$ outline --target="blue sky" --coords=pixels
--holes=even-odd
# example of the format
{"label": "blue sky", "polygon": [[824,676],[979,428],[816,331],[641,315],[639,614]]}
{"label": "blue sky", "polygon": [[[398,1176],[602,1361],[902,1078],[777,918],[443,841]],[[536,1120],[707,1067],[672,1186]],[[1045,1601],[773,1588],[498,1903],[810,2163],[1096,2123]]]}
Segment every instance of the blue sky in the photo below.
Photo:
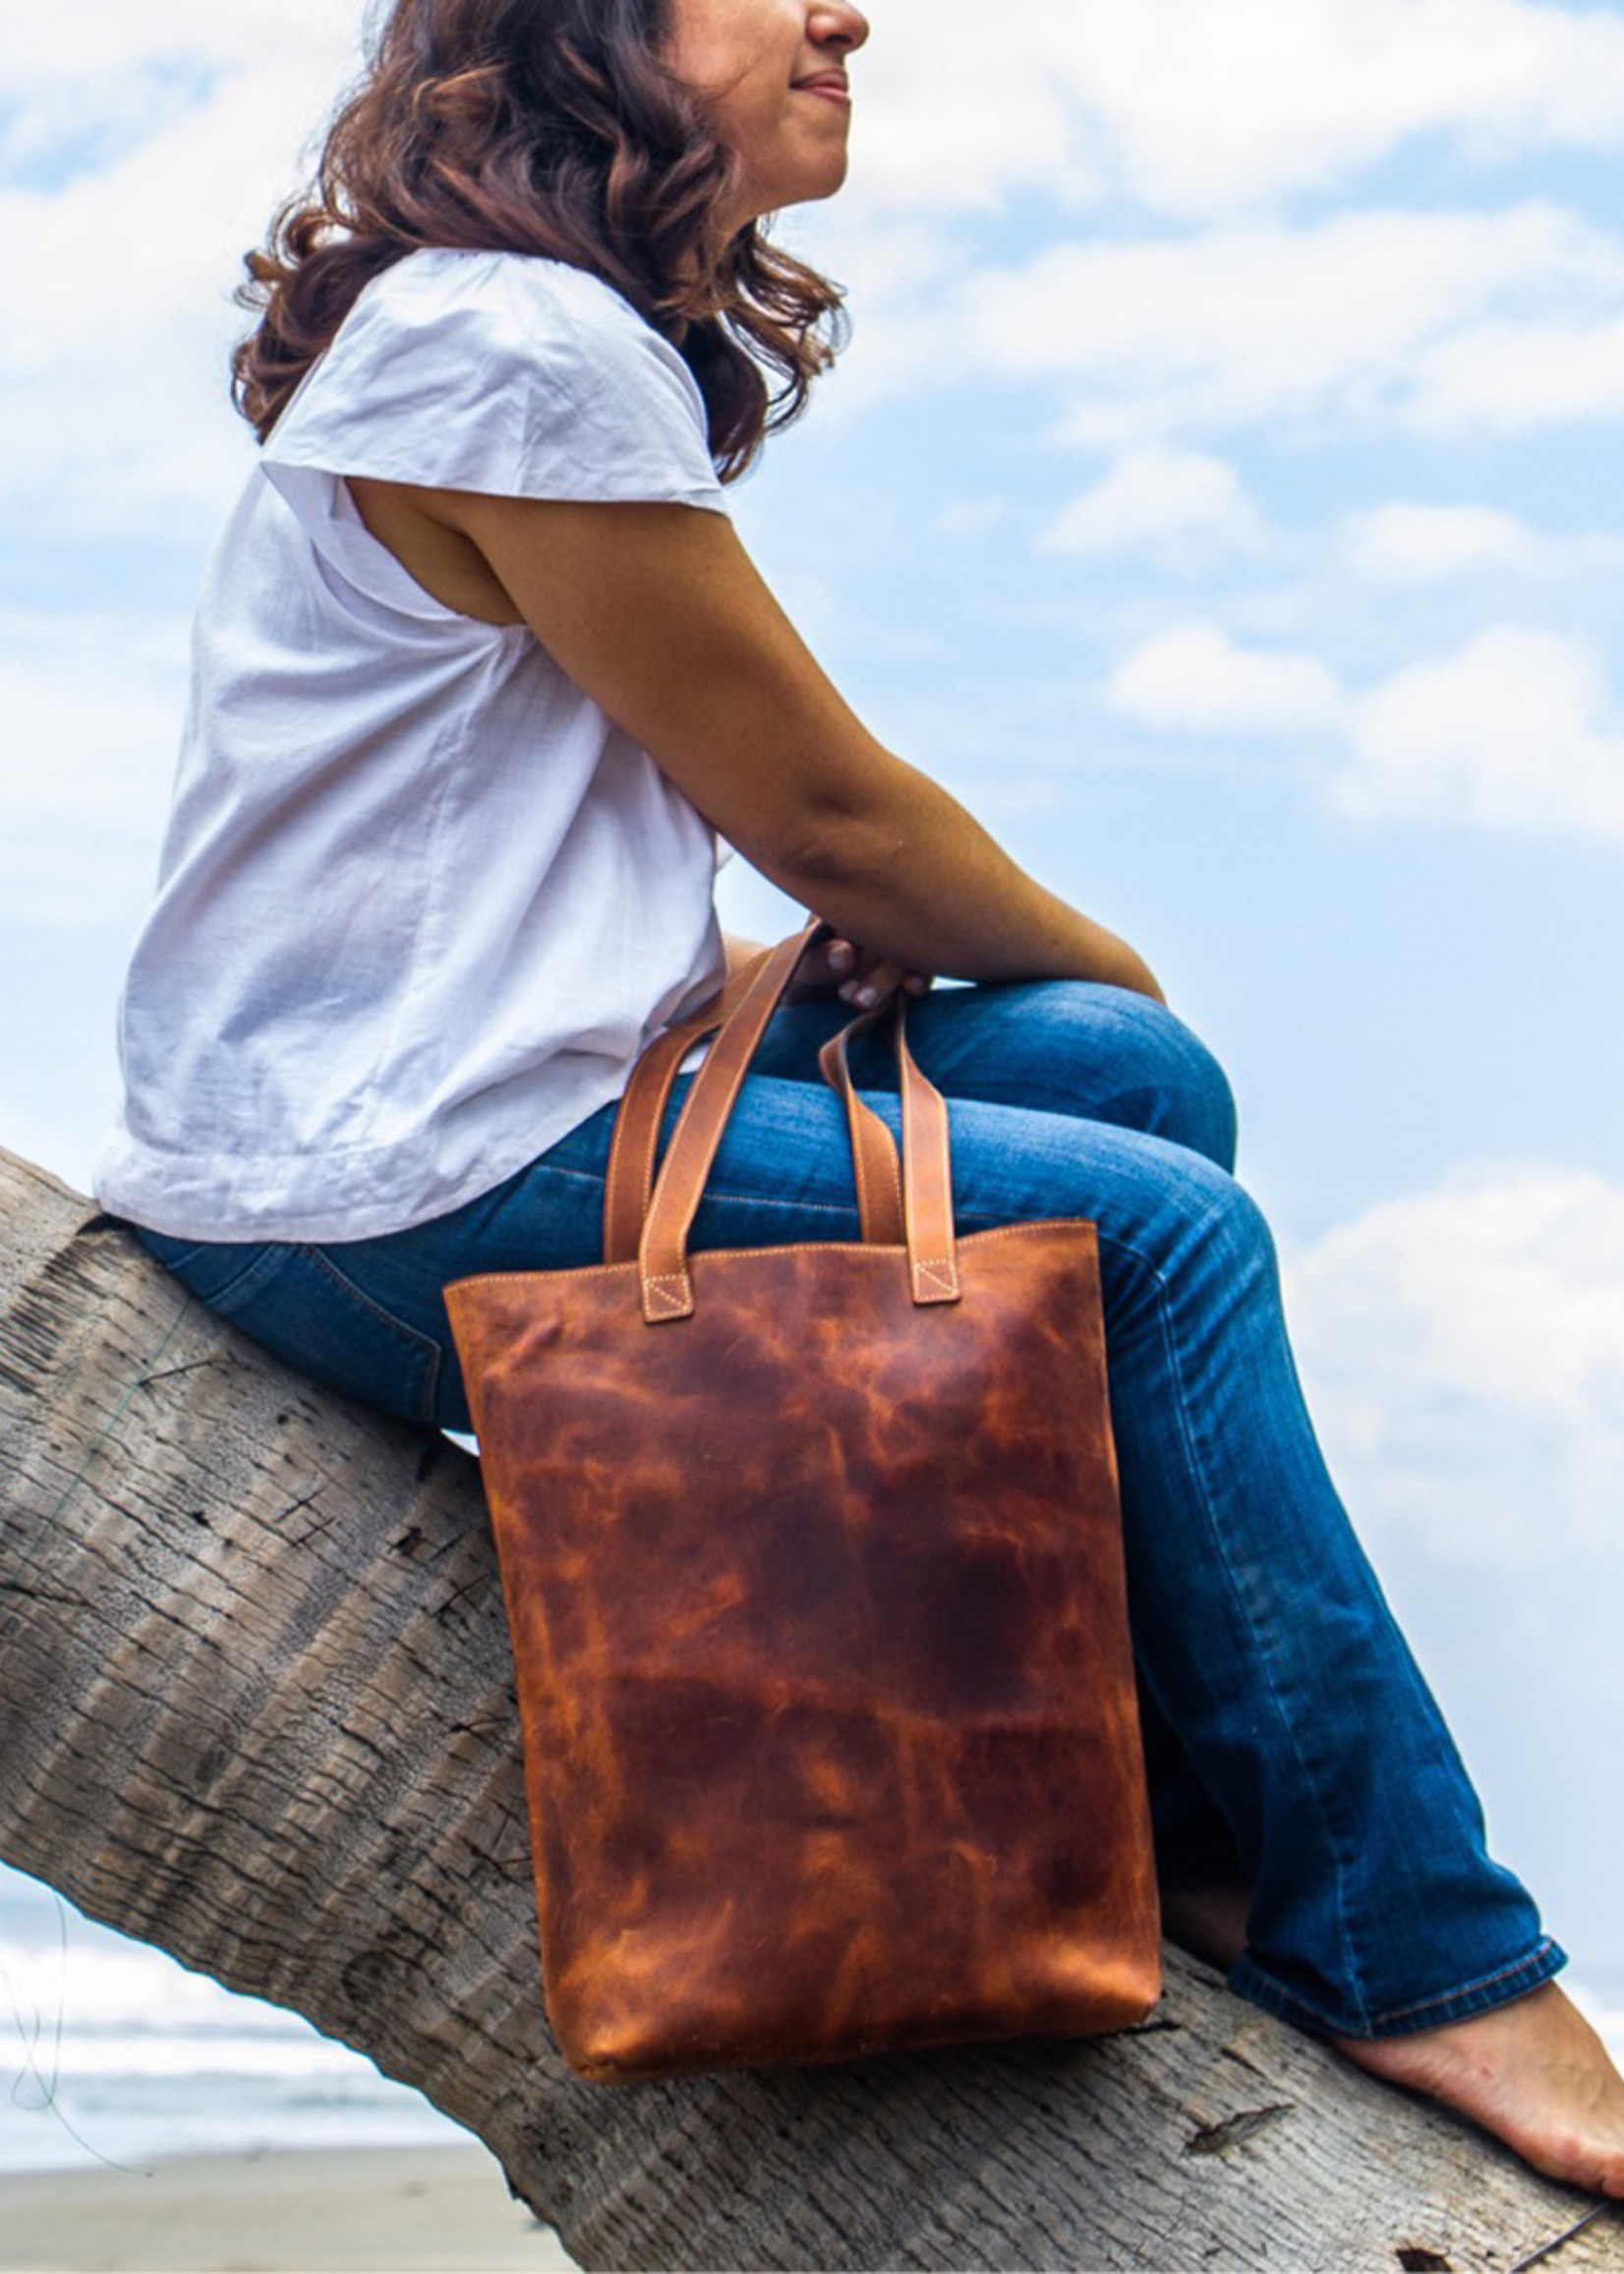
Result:
{"label": "blue sky", "polygon": [[[1242,1098],[1244,1172],[1279,1229],[1303,1368],[1334,1469],[1477,1770],[1498,1840],[1595,1977],[1624,1973],[1619,1732],[1624,1707],[1624,499],[1617,469],[1624,391],[1624,17],[1616,7],[1446,0],[1008,0],[997,10],[874,0],[847,194],[784,231],[850,284],[854,341],[813,414],[737,496],[745,538],[836,677],[889,742],[952,786],[1044,880],[1127,933],[1229,1066]],[[182,694],[187,609],[210,536],[250,459],[219,385],[237,255],[259,232],[348,56],[352,26],[330,0],[77,0],[10,31],[0,108],[0,210],[11,281],[0,352],[0,1139],[83,1183],[112,1089],[111,1020],[122,959],[147,892]],[[737,925],[774,928],[781,906],[735,863],[725,889]]]}

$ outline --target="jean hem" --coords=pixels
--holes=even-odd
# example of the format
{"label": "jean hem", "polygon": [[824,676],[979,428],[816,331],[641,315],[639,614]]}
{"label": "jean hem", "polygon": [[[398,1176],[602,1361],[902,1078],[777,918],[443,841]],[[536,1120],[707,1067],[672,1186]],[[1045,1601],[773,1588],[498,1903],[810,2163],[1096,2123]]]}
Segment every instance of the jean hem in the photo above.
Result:
{"label": "jean hem", "polygon": [[1569,1962],[1566,1952],[1551,1938],[1542,1937],[1534,1951],[1504,1966],[1429,1998],[1375,2013],[1345,2017],[1328,2012],[1284,1987],[1248,1952],[1236,1961],[1227,1978],[1230,1989],[1307,2034],[1364,2039],[1400,2037],[1463,2020],[1511,2003],[1541,1986]]}

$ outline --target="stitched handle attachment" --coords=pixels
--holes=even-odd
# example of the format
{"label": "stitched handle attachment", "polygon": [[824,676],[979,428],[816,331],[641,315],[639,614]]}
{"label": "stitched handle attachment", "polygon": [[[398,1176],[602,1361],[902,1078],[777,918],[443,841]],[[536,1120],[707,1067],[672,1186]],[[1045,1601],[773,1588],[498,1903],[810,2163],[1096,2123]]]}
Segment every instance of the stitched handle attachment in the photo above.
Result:
{"label": "stitched handle attachment", "polygon": [[[804,955],[823,927],[815,920],[736,974],[709,1006],[657,1040],[635,1068],[615,1126],[606,1202],[606,1257],[610,1261],[629,1260],[634,1223],[643,1316],[652,1325],[688,1317],[695,1307],[686,1244],[717,1150],[756,1050]],[[960,1294],[954,1234],[947,1110],[941,1095],[919,1071],[906,1044],[901,1000],[856,1018],[824,1049],[820,1068],[846,1106],[864,1239],[873,1245],[906,1245],[911,1297],[918,1306],[957,1302]],[[893,1018],[904,1132],[900,1172],[890,1131],[855,1092],[847,1057],[850,1039],[886,1014]],[[691,1086],[651,1195],[647,1186],[662,1118],[682,1055],[711,1031],[717,1036]]]}

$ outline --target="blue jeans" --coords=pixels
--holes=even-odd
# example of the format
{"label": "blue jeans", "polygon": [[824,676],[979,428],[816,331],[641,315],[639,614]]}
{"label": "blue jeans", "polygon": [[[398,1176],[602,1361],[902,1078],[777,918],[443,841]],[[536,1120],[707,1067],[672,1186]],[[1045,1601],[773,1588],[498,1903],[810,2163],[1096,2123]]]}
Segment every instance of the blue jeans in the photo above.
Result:
{"label": "blue jeans", "polygon": [[[1268,1227],[1233,1177],[1234,1108],[1223,1073],[1189,1029],[1149,1000],[1105,986],[1044,984],[937,991],[908,1013],[916,1057],[951,1100],[956,1216],[965,1232],[1037,1217],[1090,1216],[1098,1226],[1134,1636],[1160,1868],[1170,1883],[1244,1879],[1253,1888],[1247,1950],[1232,1972],[1232,1987],[1305,2029],[1353,2036],[1395,2035],[1474,2014],[1532,1990],[1565,1962],[1521,1885],[1487,1856],[1480,1809],[1442,1719],[1388,1609],[1328,1477],[1295,1377]],[[144,1232],[145,1245],[206,1304],[305,1371],[394,1413],[459,1429],[470,1422],[440,1291],[459,1275],[600,1261],[604,1175],[614,1109],[606,1108],[514,1177],[447,1216],[390,1237],[333,1245],[191,1245]],[[854,1238],[858,1233],[843,1112],[816,1076],[816,1050],[845,1013],[822,1001],[778,1013],[728,1127],[692,1235],[695,1248]],[[871,1037],[857,1060],[858,1081],[896,1129],[888,1067]]]}

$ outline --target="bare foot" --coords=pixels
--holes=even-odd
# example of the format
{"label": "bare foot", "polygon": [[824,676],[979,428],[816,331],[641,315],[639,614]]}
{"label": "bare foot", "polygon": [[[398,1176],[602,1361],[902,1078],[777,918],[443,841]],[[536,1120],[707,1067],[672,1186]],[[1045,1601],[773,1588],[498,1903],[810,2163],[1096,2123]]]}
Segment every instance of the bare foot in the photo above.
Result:
{"label": "bare foot", "polygon": [[1162,1924],[1167,1937],[1183,1949],[1227,1972],[1245,1949],[1251,1891],[1247,1886],[1220,1883],[1207,1886],[1164,1886],[1161,1890]]}
{"label": "bare foot", "polygon": [[1519,2000],[1457,2023],[1397,2038],[1332,2040],[1344,2055],[1374,2075],[1435,2098],[1477,2122],[1548,2177],[1605,2194],[1624,2198],[1624,2083],[1597,2035],[1559,1988],[1548,1982]]}

